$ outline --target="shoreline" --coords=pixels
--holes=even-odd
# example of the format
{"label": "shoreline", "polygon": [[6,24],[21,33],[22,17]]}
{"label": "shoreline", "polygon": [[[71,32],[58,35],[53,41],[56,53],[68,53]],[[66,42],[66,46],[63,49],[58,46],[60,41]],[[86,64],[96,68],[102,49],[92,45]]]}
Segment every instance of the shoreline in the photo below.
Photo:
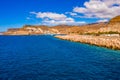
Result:
{"label": "shoreline", "polygon": [[[70,35],[54,35],[55,38],[58,38],[62,40],[66,40],[70,41],[75,42],[86,44],[93,45],[100,47],[102,47],[114,50],[120,50],[120,37],[116,36],[100,36],[86,35],[78,35],[72,34]],[[39,35],[0,35],[1,36],[41,36]]]}
{"label": "shoreline", "polygon": [[64,36],[54,36],[57,38],[64,40],[68,40],[73,42],[77,42],[86,44],[93,45],[106,48],[114,50],[120,50],[120,37],[114,37],[110,36],[112,37],[104,36],[99,36],[85,35],[66,35]]}

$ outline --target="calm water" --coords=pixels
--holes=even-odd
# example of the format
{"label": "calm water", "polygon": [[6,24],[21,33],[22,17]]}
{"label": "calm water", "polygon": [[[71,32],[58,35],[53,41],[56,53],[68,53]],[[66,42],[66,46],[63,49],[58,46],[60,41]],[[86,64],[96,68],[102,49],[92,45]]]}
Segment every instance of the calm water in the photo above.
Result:
{"label": "calm water", "polygon": [[120,80],[120,51],[115,51],[103,48],[78,43],[61,40],[55,38],[51,36],[0,36],[0,80]]}

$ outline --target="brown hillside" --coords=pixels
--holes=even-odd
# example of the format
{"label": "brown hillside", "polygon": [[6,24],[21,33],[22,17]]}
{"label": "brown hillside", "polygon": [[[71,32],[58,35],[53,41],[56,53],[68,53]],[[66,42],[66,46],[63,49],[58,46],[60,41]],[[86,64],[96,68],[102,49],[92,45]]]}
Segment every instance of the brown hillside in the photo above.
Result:
{"label": "brown hillside", "polygon": [[8,31],[3,33],[6,35],[12,35],[10,34],[15,35],[22,35],[20,34],[24,35],[23,34],[27,35],[40,34],[92,34],[107,33],[111,32],[114,33],[120,33],[120,15],[118,16],[117,16],[113,18],[108,22],[110,23],[97,23],[89,24],[78,26],[59,25],[51,27],[46,26],[42,25],[26,25],[21,28],[16,28],[8,29]]}
{"label": "brown hillside", "polygon": [[120,15],[118,16],[117,16],[113,18],[109,21],[110,25],[112,23],[120,23]]}
{"label": "brown hillside", "polygon": [[106,33],[110,33],[108,32],[113,33],[120,33],[120,15],[118,16],[117,16],[111,19],[105,28],[101,28],[96,32]]}

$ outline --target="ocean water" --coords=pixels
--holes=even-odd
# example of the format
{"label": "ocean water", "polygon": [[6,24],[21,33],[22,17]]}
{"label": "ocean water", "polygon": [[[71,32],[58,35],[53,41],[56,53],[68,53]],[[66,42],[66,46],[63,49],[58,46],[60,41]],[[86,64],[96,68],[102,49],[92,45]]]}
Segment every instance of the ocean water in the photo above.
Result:
{"label": "ocean water", "polygon": [[47,36],[41,35],[43,36],[0,36],[0,80],[120,80],[120,51],[116,51],[104,48],[102,48],[85,44],[77,43],[63,40],[57,39],[52,36]]}

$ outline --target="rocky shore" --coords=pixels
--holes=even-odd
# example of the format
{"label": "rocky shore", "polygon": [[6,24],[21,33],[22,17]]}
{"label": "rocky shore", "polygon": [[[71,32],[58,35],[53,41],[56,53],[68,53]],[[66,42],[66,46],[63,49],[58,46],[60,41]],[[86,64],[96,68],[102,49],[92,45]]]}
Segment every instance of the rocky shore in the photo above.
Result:
{"label": "rocky shore", "polygon": [[[40,25],[24,25],[23,27],[19,28],[11,28],[7,30],[8,31],[1,33],[4,35],[45,35],[43,34],[52,35],[57,35],[59,36],[54,36],[61,39],[73,41],[78,42],[90,44],[104,47],[112,49],[115,49],[120,50],[120,15],[119,15],[113,18],[108,22],[96,23],[87,24],[83,25],[59,25],[48,27],[50,26]],[[66,34],[64,35],[59,35],[60,34]]]}
{"label": "rocky shore", "polygon": [[100,36],[86,35],[65,35],[63,36],[54,36],[57,38],[65,40],[70,40],[71,41],[84,43],[94,45],[108,48],[116,50],[120,50],[120,37],[118,36]]}

